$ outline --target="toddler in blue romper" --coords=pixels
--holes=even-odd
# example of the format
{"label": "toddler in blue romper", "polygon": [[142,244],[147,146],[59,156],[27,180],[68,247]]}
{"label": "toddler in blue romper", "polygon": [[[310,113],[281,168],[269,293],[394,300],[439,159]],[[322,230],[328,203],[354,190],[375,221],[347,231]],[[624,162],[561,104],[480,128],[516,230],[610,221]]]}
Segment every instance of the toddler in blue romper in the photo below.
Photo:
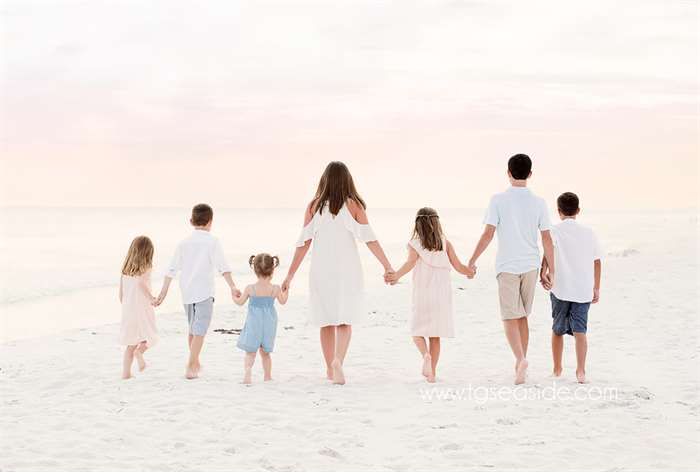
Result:
{"label": "toddler in blue romper", "polygon": [[236,346],[245,352],[244,367],[245,371],[243,383],[248,384],[252,383],[252,367],[255,361],[256,355],[259,351],[261,357],[265,381],[272,380],[271,373],[271,358],[270,353],[273,351],[276,333],[278,316],[275,307],[275,299],[284,305],[288,298],[288,290],[282,290],[280,286],[271,284],[274,269],[279,265],[279,259],[264,253],[250,257],[249,263],[259,279],[257,283],[246,287],[240,297],[233,298],[236,304],[243,305],[249,298],[248,311],[246,320]]}

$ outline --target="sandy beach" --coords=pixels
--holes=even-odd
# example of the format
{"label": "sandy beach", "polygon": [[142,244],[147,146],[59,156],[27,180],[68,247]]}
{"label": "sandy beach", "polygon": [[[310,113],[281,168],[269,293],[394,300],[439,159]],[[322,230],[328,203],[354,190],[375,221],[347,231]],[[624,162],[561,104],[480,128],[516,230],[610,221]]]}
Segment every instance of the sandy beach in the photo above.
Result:
{"label": "sandy beach", "polygon": [[[130,381],[119,380],[121,349],[116,343],[118,324],[68,331],[59,335],[2,343],[1,390],[2,470],[147,470],[182,471],[257,470],[280,471],[346,470],[422,471],[440,467],[452,470],[694,470],[700,460],[700,405],[698,394],[697,240],[690,231],[670,245],[649,244],[611,252],[606,257],[602,301],[592,308],[589,329],[589,384],[581,387],[575,383],[573,341],[566,339],[564,377],[554,382],[550,377],[550,315],[546,292],[538,290],[531,322],[530,375],[524,388],[512,388],[512,361],[496,312],[495,281],[488,275],[470,281],[454,277],[457,337],[444,342],[436,385],[427,385],[419,374],[420,358],[407,335],[410,289],[409,281],[392,288],[373,284],[369,290],[366,323],[356,327],[346,366],[348,385],[336,387],[324,379],[317,330],[306,323],[306,295],[293,296],[288,305],[280,309],[280,328],[273,360],[273,382],[263,383],[260,366],[256,363],[252,387],[241,385],[242,355],[235,347],[237,336],[210,331],[204,350],[202,378],[192,381],[183,379],[186,326],[181,312],[158,312],[161,343],[146,355],[150,367]],[[212,330],[241,328],[245,312],[222,298],[217,304]],[[306,285],[302,277],[295,284]]]}

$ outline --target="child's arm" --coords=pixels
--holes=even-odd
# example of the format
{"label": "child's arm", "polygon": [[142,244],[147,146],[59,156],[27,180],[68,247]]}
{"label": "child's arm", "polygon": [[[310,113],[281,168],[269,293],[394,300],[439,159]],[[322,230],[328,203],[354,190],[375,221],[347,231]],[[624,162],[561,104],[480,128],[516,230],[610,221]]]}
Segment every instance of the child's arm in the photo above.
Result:
{"label": "child's arm", "polygon": [[453,268],[458,272],[465,275],[469,278],[473,278],[475,274],[475,270],[462,264],[457,255],[452,244],[447,240],[447,252],[449,260]]}
{"label": "child's arm", "polygon": [[155,306],[159,306],[163,302],[167,295],[172,278],[168,276],[165,276],[162,288],[157,298],[154,300],[153,305]]}
{"label": "child's arm", "polygon": [[600,259],[596,259],[594,262],[594,291],[593,296],[592,303],[598,303],[600,296],[600,286],[601,280],[602,264]]}
{"label": "child's arm", "polygon": [[239,289],[238,291],[239,295],[233,297],[233,301],[238,305],[240,306],[244,304],[248,299],[249,297],[250,287],[248,286],[243,290],[242,294]]}
{"label": "child's arm", "polygon": [[233,280],[230,272],[226,272],[222,274],[222,275],[230,288],[232,296],[232,298],[240,297],[241,296],[241,292],[236,286]]}
{"label": "child's arm", "polygon": [[123,276],[120,276],[119,291],[118,298],[119,296],[119,302],[122,303],[123,295]]}
{"label": "child's arm", "polygon": [[496,227],[490,224],[486,224],[483,232],[478,242],[470,259],[468,264],[469,268],[476,272],[476,262],[480,256],[486,249],[489,245],[492,240],[495,233]]}
{"label": "child's arm", "polygon": [[551,286],[551,285],[546,277],[548,269],[548,266],[546,257],[543,257],[541,265],[540,274],[540,282],[544,289],[546,290],[550,290]]}
{"label": "child's arm", "polygon": [[386,280],[392,285],[395,285],[400,279],[403,276],[412,270],[415,266],[418,259],[418,254],[415,249],[409,246],[408,255],[407,261],[400,267],[398,271],[390,273],[386,276]]}
{"label": "child's arm", "polygon": [[[366,242],[367,247],[370,251],[383,267],[385,271],[385,280],[389,281],[389,274],[395,273],[382,247],[378,240]],[[355,221],[361,225],[367,225],[369,222],[365,209],[360,205],[351,200],[348,203],[348,209]]]}
{"label": "child's arm", "polygon": [[158,296],[153,303],[154,306],[159,306],[164,300],[167,295],[171,281],[173,280],[181,268],[181,253],[180,246],[178,245],[173,256],[166,272],[161,290]]}
{"label": "child's arm", "polygon": [[276,285],[276,289],[277,293],[276,297],[279,303],[283,305],[288,301],[289,292],[288,288],[287,290],[282,290],[282,288]]}
{"label": "child's arm", "polygon": [[553,243],[551,233],[548,229],[544,231],[541,231],[541,235],[544,253],[544,259],[548,267],[547,271],[544,275],[544,279],[548,286],[548,290],[552,289],[554,282],[555,268]]}
{"label": "child's arm", "polygon": [[156,300],[154,296],[152,294],[149,286],[148,279],[150,277],[150,273],[145,273],[147,274],[142,274],[139,278],[139,287],[143,290],[145,294],[151,302],[152,303]]}
{"label": "child's arm", "polygon": [[[282,284],[282,289],[287,292],[295,274],[309,250],[311,243],[311,239],[305,241],[303,246],[299,247],[296,247],[292,262],[290,266],[286,277]],[[307,207],[305,212],[303,225],[306,227],[310,223],[313,218],[313,212],[314,202],[311,202]]]}

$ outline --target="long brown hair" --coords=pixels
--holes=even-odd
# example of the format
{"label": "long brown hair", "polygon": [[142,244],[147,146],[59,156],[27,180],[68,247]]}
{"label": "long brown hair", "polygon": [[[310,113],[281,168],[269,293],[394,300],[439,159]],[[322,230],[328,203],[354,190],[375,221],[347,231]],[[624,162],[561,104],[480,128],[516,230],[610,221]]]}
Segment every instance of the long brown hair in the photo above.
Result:
{"label": "long brown hair", "polygon": [[141,275],[148,271],[152,266],[152,262],[154,251],[154,247],[150,239],[145,236],[138,236],[132,241],[123,264],[121,272],[123,275],[132,276],[136,276]]}
{"label": "long brown hair", "polygon": [[433,208],[425,207],[418,210],[415,220],[415,225],[412,237],[420,239],[421,245],[426,249],[430,251],[443,251],[443,232],[437,212]]}
{"label": "long brown hair", "polygon": [[320,179],[312,207],[314,211],[321,213],[327,204],[331,214],[336,215],[347,201],[349,199],[354,201],[363,208],[366,209],[366,204],[357,191],[350,171],[344,163],[337,161],[333,161],[328,164]]}
{"label": "long brown hair", "polygon": [[272,277],[275,268],[279,267],[279,258],[266,253],[262,253],[250,256],[249,260],[249,264],[253,270],[257,277]]}

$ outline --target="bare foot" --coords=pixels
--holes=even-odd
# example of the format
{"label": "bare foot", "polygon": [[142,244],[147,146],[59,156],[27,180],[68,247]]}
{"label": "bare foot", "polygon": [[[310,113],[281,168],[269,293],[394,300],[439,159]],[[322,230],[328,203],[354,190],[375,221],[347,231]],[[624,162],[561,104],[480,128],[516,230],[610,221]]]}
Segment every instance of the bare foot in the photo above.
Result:
{"label": "bare foot", "polygon": [[423,357],[422,375],[426,377],[433,375],[432,370],[432,361],[431,357],[429,353],[426,353]]}
{"label": "bare foot", "polygon": [[515,384],[518,385],[525,383],[525,380],[528,366],[528,362],[526,359],[522,359],[518,364],[516,370]]}
{"label": "bare foot", "polygon": [[186,370],[185,377],[187,380],[196,379],[198,376],[197,372],[193,369],[188,367]]}
{"label": "bare foot", "polygon": [[252,384],[252,369],[245,369],[244,377],[242,383],[248,385]]}
{"label": "bare foot", "polygon": [[332,381],[333,379],[333,368],[331,367],[327,367],[327,371],[326,375],[327,379]]}
{"label": "bare foot", "polygon": [[265,375],[264,377],[264,381],[271,381],[273,380],[271,376],[272,375]]}
{"label": "bare foot", "polygon": [[331,365],[333,369],[333,383],[339,385],[345,385],[345,380],[344,373],[340,361],[336,359],[332,363]]}
{"label": "bare foot", "polygon": [[127,374],[129,375],[122,375],[122,379],[125,380],[131,379],[132,377],[131,373]]}
{"label": "bare foot", "polygon": [[587,383],[586,377],[585,375],[585,371],[577,371],[576,374],[577,382],[583,384]]}
{"label": "bare foot", "polygon": [[432,373],[426,376],[426,378],[427,382],[431,383],[435,383],[436,382],[436,378],[435,377]]}
{"label": "bare foot", "polygon": [[139,349],[136,349],[134,353],[134,357],[136,358],[138,366],[139,372],[143,372],[147,366],[147,365],[144,359],[143,354]]}
{"label": "bare foot", "polygon": [[554,369],[551,376],[554,377],[561,377],[562,373],[562,369]]}

